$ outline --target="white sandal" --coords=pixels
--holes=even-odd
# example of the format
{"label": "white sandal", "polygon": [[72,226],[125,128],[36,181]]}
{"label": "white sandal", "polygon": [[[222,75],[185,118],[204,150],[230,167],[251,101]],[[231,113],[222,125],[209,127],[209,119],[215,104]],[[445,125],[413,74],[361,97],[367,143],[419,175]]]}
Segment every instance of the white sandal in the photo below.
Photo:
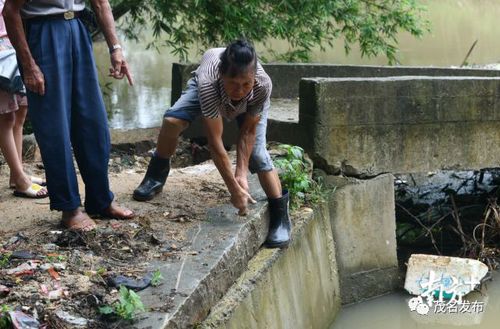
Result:
{"label": "white sandal", "polygon": [[[29,178],[33,184],[36,184],[42,186],[46,186],[46,181],[44,179],[34,176],[30,176]],[[16,188],[15,184],[10,184],[9,187],[10,189],[14,189]]]}
{"label": "white sandal", "polygon": [[14,196],[28,198],[35,198],[35,199],[48,197],[48,192],[46,188],[41,186],[37,184],[32,184],[24,191],[20,191],[16,190],[13,192]]}

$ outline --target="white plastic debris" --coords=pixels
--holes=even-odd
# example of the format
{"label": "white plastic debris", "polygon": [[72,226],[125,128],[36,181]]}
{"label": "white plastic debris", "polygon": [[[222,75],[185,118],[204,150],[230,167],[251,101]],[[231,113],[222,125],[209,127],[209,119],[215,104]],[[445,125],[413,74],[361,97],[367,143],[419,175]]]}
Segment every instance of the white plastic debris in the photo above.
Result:
{"label": "white plastic debris", "polygon": [[87,327],[89,321],[87,319],[69,314],[68,312],[61,310],[57,310],[55,313],[57,319],[70,325],[78,327],[85,328]]}
{"label": "white plastic debris", "polygon": [[465,258],[418,254],[412,254],[409,260],[404,288],[411,294],[421,296],[432,295],[447,299],[464,296],[473,290],[480,284],[481,280],[488,273],[488,267],[483,263],[479,261]]}

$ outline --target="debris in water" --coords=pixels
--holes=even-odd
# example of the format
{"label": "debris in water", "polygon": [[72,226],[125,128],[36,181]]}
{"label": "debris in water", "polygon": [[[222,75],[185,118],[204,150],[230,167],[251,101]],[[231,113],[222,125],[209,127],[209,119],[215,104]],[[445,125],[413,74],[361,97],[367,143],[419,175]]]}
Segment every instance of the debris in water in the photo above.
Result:
{"label": "debris in water", "polygon": [[454,257],[418,254],[414,254],[409,258],[404,288],[411,294],[420,296],[426,293],[439,296],[448,299],[460,296],[464,296],[470,292],[478,285],[488,272],[488,267],[482,262],[472,259]]}

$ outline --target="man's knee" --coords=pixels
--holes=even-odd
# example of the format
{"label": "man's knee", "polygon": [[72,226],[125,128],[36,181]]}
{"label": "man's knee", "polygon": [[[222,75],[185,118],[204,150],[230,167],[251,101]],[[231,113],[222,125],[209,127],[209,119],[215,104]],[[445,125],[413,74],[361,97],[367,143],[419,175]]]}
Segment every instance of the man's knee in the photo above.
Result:
{"label": "man's knee", "polygon": [[270,171],[274,168],[272,161],[268,152],[264,147],[259,148],[254,148],[254,149],[251,155],[249,164],[249,168],[252,173],[256,173]]}
{"label": "man's knee", "polygon": [[164,117],[164,124],[170,127],[181,129],[184,129],[188,127],[189,126],[189,122],[188,121],[172,117]]}
{"label": "man's knee", "polygon": [[185,120],[180,119],[171,117],[164,117],[163,122],[162,128],[162,132],[166,133],[170,136],[179,135],[189,126],[189,122]]}

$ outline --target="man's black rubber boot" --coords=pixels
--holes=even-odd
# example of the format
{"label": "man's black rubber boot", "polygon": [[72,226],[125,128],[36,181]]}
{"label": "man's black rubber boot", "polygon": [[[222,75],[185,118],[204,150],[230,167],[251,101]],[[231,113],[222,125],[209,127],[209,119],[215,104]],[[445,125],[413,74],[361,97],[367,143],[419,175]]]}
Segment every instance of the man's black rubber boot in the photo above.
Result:
{"label": "man's black rubber boot", "polygon": [[168,176],[170,168],[170,159],[161,158],[155,155],[151,159],[146,173],[144,178],[139,186],[135,189],[133,194],[133,198],[138,201],[145,201],[150,200],[157,194],[161,192]]}
{"label": "man's black rubber boot", "polygon": [[291,233],[291,227],[292,225],[289,216],[289,195],[287,190],[284,190],[282,197],[275,199],[268,199],[270,219],[269,230],[264,246],[271,248],[280,248],[287,247],[290,241]]}

